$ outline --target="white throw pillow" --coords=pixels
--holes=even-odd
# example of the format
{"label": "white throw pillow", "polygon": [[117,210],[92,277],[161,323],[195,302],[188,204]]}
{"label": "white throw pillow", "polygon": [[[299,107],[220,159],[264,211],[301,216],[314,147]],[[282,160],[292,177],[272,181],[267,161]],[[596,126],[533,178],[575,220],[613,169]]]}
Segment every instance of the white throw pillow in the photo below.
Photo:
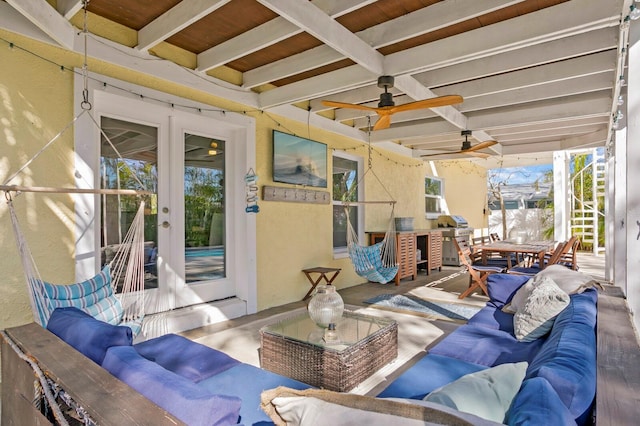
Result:
{"label": "white throw pillow", "polygon": [[548,277],[542,277],[533,284],[533,289],[526,300],[523,306],[518,308],[514,316],[514,332],[515,336],[519,341],[528,342],[538,339],[548,333],[551,329],[557,315],[568,306],[570,299],[569,295],[565,291],[558,287],[554,281]]}
{"label": "white throw pillow", "polygon": [[587,289],[592,287],[598,283],[589,275],[578,271],[572,270],[562,265],[550,265],[538,273],[534,278],[535,280],[539,280],[545,277],[549,277],[562,289],[569,295],[581,293]]}
{"label": "white throw pillow", "polygon": [[528,365],[527,361],[518,363],[507,363],[466,375],[442,387],[435,390],[426,396],[423,400],[437,403],[496,422],[503,423],[506,417],[512,401],[519,390],[525,375]]}
{"label": "white throw pillow", "polygon": [[331,403],[312,397],[295,396],[291,397],[276,397],[272,401],[280,417],[285,421],[288,426],[309,425],[347,425],[388,426],[392,425],[405,426],[425,426],[425,421],[359,409]]}
{"label": "white throw pillow", "polygon": [[514,314],[518,311],[518,309],[523,307],[526,301],[533,290],[534,286],[536,285],[536,281],[532,277],[523,285],[518,289],[514,295],[509,303],[502,308],[502,312]]}

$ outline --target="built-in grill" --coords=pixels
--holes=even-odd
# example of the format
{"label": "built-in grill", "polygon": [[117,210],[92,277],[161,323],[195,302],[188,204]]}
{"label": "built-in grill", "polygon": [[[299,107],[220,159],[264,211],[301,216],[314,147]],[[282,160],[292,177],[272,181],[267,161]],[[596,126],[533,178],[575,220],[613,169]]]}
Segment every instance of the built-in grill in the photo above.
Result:
{"label": "built-in grill", "polygon": [[442,230],[443,238],[443,265],[454,266],[460,266],[461,264],[457,249],[454,240],[455,237],[465,237],[469,243],[474,230],[470,228],[467,221],[462,216],[456,215],[442,215],[438,217],[437,226]]}

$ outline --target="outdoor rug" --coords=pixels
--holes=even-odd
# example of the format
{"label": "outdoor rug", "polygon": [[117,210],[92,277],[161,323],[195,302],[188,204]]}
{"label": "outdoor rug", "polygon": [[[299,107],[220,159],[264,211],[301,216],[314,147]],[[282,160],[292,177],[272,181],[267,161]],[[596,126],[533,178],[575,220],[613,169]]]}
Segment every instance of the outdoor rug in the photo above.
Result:
{"label": "outdoor rug", "polygon": [[411,313],[427,317],[431,319],[440,319],[445,320],[466,322],[482,308],[476,306],[433,300],[426,300],[409,294],[405,295],[399,294],[382,294],[366,300],[363,302],[369,304],[376,308],[393,310],[398,312]]}

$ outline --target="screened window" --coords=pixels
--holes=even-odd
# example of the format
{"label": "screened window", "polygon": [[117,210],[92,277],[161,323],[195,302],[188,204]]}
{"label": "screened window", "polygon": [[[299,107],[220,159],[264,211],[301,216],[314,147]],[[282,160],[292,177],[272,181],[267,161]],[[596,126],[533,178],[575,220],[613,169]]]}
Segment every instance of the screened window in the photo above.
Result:
{"label": "screened window", "polygon": [[427,218],[435,218],[443,213],[443,180],[435,177],[425,177],[425,212]]}
{"label": "screened window", "polygon": [[[347,154],[335,152],[333,156],[332,180],[333,184],[332,190],[333,210],[333,245],[334,253],[346,253],[347,247],[347,216],[343,204],[343,200],[350,201],[357,201],[361,199],[361,189],[357,185],[360,175],[360,171],[362,167],[362,160],[358,157],[348,156]],[[349,218],[354,229],[359,230],[361,221],[361,209],[357,205],[349,207]]]}

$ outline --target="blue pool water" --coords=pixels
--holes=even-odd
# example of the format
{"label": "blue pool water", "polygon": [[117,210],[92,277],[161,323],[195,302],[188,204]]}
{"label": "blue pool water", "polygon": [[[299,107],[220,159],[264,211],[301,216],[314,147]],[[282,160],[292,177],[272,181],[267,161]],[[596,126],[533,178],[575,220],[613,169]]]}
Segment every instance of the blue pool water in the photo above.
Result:
{"label": "blue pool water", "polygon": [[209,247],[204,248],[187,248],[185,251],[185,258],[202,257],[217,257],[224,256],[224,247],[219,247],[211,248]]}

